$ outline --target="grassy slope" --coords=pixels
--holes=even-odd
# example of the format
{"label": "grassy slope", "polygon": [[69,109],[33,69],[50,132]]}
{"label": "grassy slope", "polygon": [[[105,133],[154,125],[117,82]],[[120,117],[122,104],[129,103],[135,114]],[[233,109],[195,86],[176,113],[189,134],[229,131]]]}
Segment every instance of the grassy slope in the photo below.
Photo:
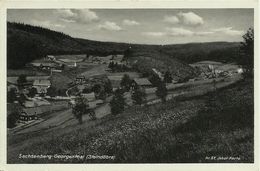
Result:
{"label": "grassy slope", "polygon": [[[152,106],[142,107],[132,107],[128,109],[123,113],[117,116],[110,116],[95,122],[88,123],[75,127],[68,132],[60,136],[56,136],[58,131],[47,136],[44,134],[31,140],[29,145],[20,144],[27,136],[16,137],[18,138],[9,140],[9,145],[21,147],[19,152],[14,150],[9,153],[8,162],[87,162],[193,162],[225,162],[220,160],[219,161],[205,160],[205,156],[211,156],[224,157],[228,156],[235,157],[240,157],[240,161],[225,161],[228,162],[253,162],[253,85],[248,81],[241,82],[233,86],[219,91],[217,96],[209,95],[180,102],[169,101],[165,104],[157,104]],[[115,161],[105,160],[87,160],[83,161],[73,160],[34,160],[30,159],[18,160],[15,156],[20,153],[41,154],[69,154],[116,155]]]}

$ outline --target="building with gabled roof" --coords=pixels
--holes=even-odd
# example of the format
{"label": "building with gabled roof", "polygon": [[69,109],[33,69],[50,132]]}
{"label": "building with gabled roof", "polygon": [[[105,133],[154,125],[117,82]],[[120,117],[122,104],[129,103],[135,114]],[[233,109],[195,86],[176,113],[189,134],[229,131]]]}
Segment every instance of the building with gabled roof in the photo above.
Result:
{"label": "building with gabled roof", "polygon": [[148,88],[153,87],[152,83],[146,78],[135,78],[133,81],[133,86],[138,86],[142,88]]}
{"label": "building with gabled roof", "polygon": [[37,89],[37,93],[42,94],[40,93],[45,93],[43,94],[47,93],[47,89],[51,86],[51,84],[50,80],[46,80],[36,79],[38,80],[34,80],[33,85],[33,87]]}

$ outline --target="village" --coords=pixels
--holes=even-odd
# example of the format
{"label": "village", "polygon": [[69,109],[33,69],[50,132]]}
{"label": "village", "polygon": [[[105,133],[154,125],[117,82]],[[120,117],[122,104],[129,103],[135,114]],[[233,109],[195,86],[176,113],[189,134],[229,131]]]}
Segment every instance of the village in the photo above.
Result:
{"label": "village", "polygon": [[[165,96],[165,101],[191,92],[195,88],[209,85],[214,80],[220,83],[225,79],[233,78],[228,81],[228,85],[235,81],[239,80],[243,70],[234,64],[224,64],[219,62],[207,61],[202,61],[189,65],[197,70],[201,73],[195,78],[191,78],[185,82],[180,82],[177,80],[173,80],[169,72],[160,72],[157,68],[152,68],[151,73],[153,74],[152,78],[145,77],[133,69],[132,65],[129,61],[125,60],[124,55],[94,56],[83,54],[80,55],[49,55],[39,60],[34,60],[26,66],[27,72],[15,76],[11,75],[7,76],[8,100],[7,108],[10,130],[21,130],[46,120],[53,120],[53,127],[62,120],[66,122],[65,118],[68,119],[74,118],[70,111],[75,105],[75,99],[82,97],[87,101],[88,107],[94,111],[95,118],[101,118],[111,113],[111,106],[109,104],[113,98],[116,91],[123,89],[123,96],[126,106],[139,105],[148,105],[161,102],[162,100],[157,93],[158,86],[155,80],[157,79],[165,84],[166,91],[168,92]],[[52,117],[52,113],[66,110],[66,117],[62,116]],[[205,93],[211,90],[205,89]],[[85,120],[91,119],[86,116]],[[138,93],[140,97],[136,97]]]}

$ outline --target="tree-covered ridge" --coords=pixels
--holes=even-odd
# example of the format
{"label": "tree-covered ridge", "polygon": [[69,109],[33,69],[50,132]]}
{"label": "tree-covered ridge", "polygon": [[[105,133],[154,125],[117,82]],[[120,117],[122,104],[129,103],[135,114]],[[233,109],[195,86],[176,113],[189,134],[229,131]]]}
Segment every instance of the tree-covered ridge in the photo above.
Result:
{"label": "tree-covered ridge", "polygon": [[[200,43],[194,43],[170,45],[156,45],[134,44],[110,42],[103,42],[84,39],[74,38],[63,33],[51,30],[46,28],[19,23],[13,23],[7,22],[7,64],[8,68],[13,68],[15,69],[23,67],[27,63],[35,59],[39,59],[48,54],[60,55],[65,54],[87,54],[103,56],[114,54],[123,54],[130,46],[132,51],[139,53],[147,54],[155,52],[155,54],[160,54],[160,56],[169,56],[165,59],[171,58],[178,59],[186,63],[191,63],[203,60],[212,60],[219,61],[236,62],[237,60],[240,44],[237,42],[222,42]],[[152,60],[154,56],[158,60],[158,56],[151,54]]]}

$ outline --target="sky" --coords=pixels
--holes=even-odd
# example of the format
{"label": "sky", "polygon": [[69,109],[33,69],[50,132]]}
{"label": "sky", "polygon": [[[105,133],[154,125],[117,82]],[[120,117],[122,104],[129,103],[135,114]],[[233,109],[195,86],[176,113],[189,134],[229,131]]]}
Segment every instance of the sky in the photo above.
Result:
{"label": "sky", "polygon": [[60,31],[73,37],[102,41],[107,41],[133,43],[146,44],[175,44],[195,42],[209,42],[220,41],[235,42],[242,41],[242,36],[248,28],[254,26],[254,13],[253,9],[8,9],[7,14],[7,20],[13,22],[20,22],[48,28],[56,31]]}

